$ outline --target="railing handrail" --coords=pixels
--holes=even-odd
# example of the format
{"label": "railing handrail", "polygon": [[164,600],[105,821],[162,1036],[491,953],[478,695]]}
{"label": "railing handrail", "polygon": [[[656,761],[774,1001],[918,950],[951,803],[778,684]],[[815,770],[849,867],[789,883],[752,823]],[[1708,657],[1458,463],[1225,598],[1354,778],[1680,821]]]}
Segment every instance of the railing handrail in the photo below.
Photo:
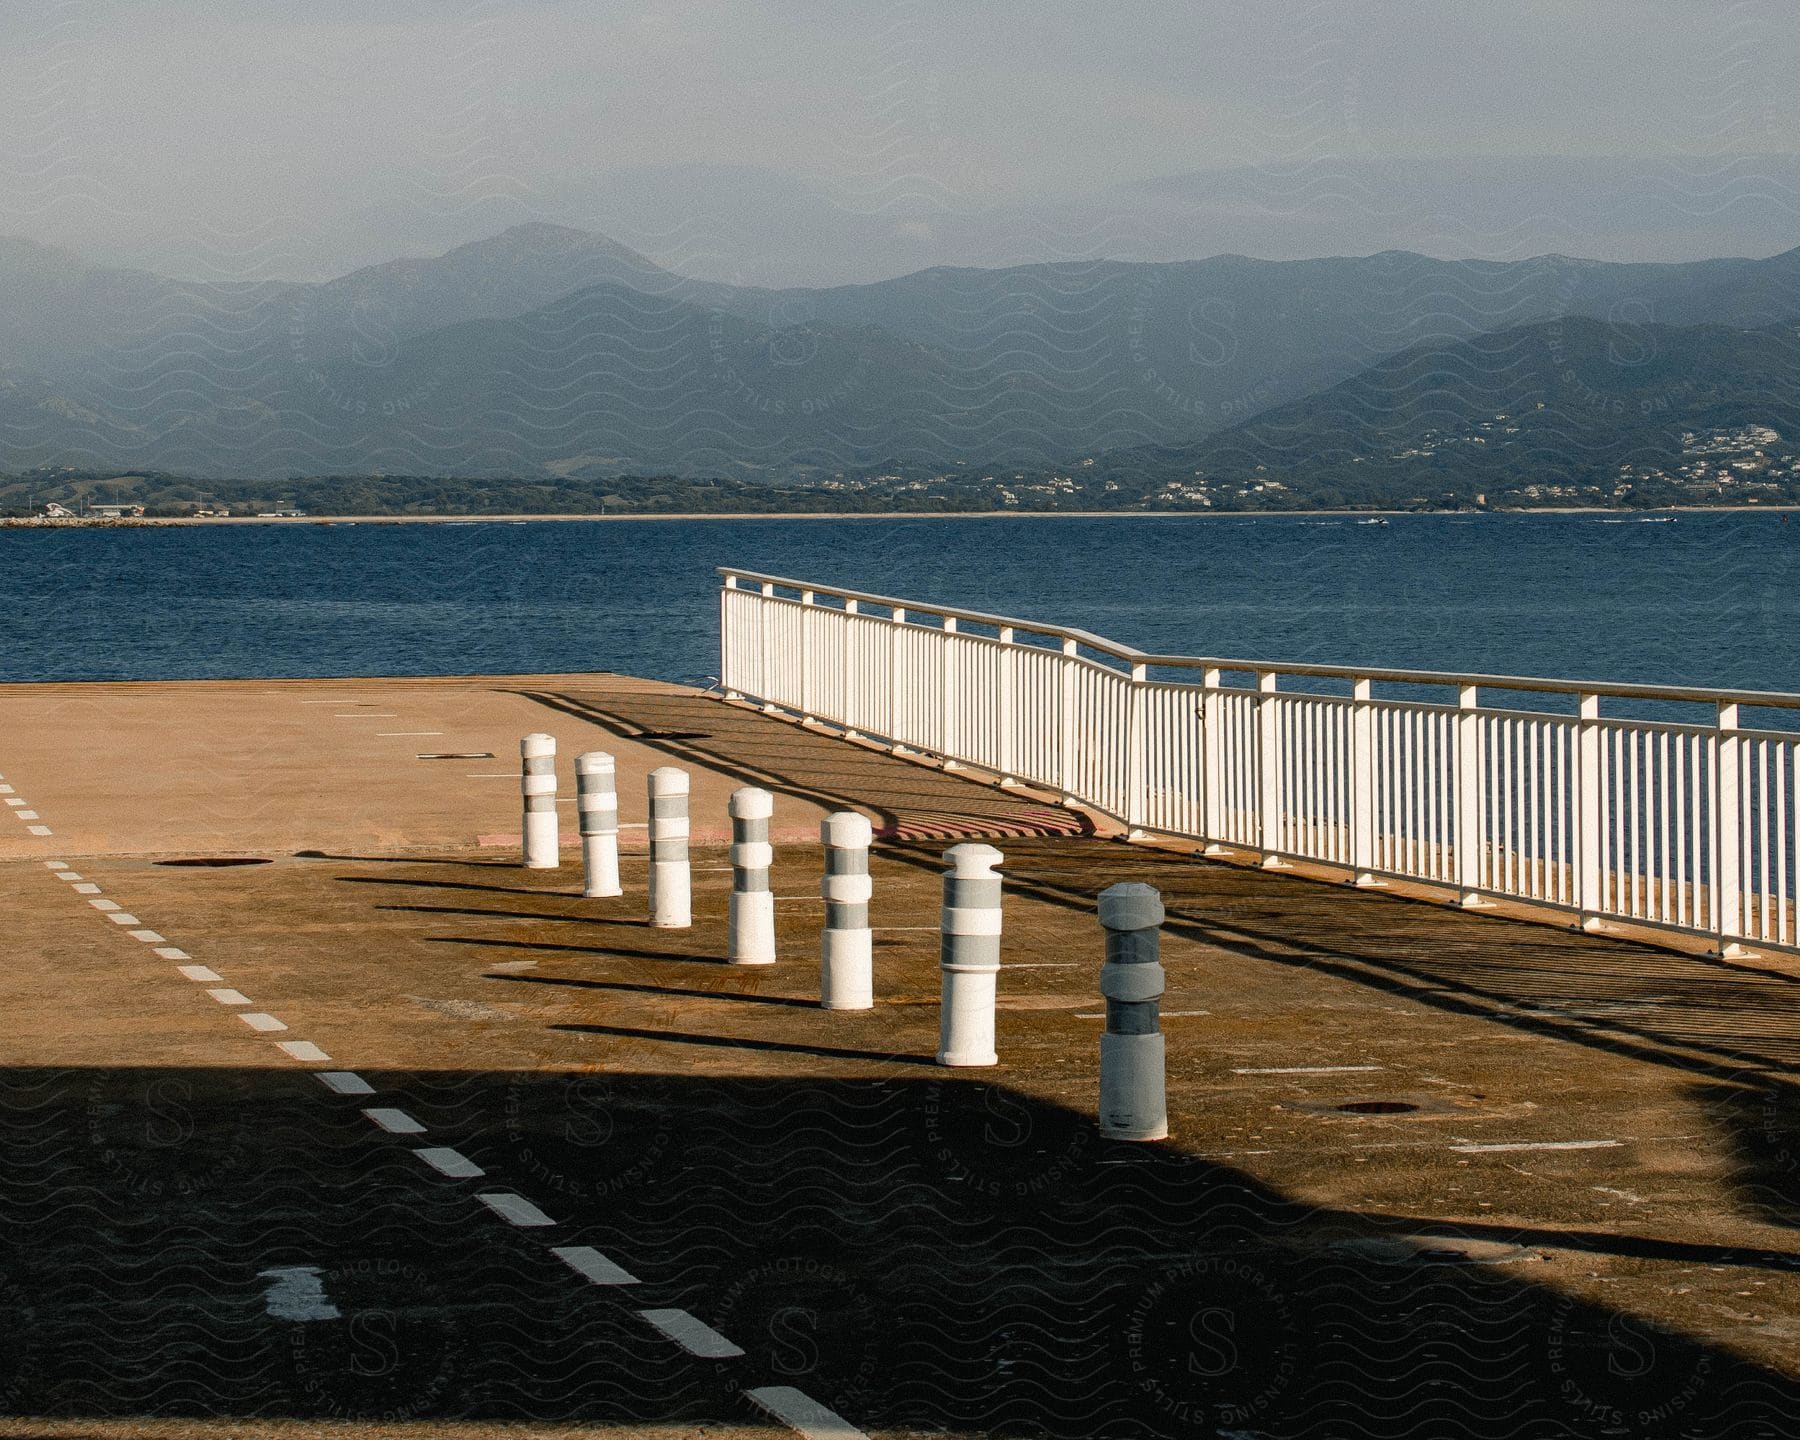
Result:
{"label": "railing handrail", "polygon": [[810,581],[721,566],[716,571],[732,586],[739,580],[772,585],[895,609],[1070,640],[1133,665],[1384,682],[1663,701],[1800,710],[1800,693],[1763,691],[1624,682],[1577,681],[1525,676],[1412,670],[1375,666],[1359,666],[1154,654],[1081,629],[837,587]]}

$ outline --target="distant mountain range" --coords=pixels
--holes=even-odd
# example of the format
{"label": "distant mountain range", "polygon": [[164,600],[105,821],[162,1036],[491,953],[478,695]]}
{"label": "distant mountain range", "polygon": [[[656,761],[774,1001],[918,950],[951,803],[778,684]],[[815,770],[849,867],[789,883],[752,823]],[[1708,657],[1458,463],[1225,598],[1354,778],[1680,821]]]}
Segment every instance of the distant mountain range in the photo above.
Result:
{"label": "distant mountain range", "polygon": [[[1800,249],[1765,259],[1629,265],[1546,256],[1513,262],[1437,260],[1406,252],[1276,263],[1231,256],[1177,263],[1068,262],[993,270],[933,269],[865,286],[772,290],[687,279],[600,235],[534,223],[429,259],[393,261],[322,284],[197,282],[98,266],[24,240],[0,240],[0,471],[72,465],[278,481],[289,475],[389,473],[554,481],[655,473],[783,483],[798,472],[957,469],[1052,475],[1081,467],[1147,497],[1166,483],[1286,474],[1283,486],[1404,487],[1426,469],[1495,477],[1498,454],[1549,475],[1652,462],[1696,425],[1794,424]],[[1519,422],[1503,441],[1470,438],[1497,414]]]}

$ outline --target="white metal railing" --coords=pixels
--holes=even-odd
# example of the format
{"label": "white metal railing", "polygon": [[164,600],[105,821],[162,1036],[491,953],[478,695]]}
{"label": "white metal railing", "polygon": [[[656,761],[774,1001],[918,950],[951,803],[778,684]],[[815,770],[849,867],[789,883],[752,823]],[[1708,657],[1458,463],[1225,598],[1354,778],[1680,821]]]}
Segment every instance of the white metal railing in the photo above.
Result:
{"label": "white metal railing", "polygon": [[[1617,920],[1710,936],[1725,955],[1755,943],[1796,949],[1796,733],[1741,726],[1742,708],[1800,711],[1800,695],[1146,654],[1084,631],[726,569],[721,597],[722,687],[726,693],[907,749],[1052,789],[1144,833],[1159,832],[1259,854],[1271,866],[1293,858],[1343,867],[1362,885],[1388,877],[1452,886],[1467,906],[1502,896],[1569,910],[1589,929]],[[1621,702],[1658,702],[1659,709],[1703,708],[1696,723],[1601,713]],[[1568,713],[1481,703],[1481,692],[1562,698]],[[1375,695],[1375,685],[1455,696],[1454,700]]]}

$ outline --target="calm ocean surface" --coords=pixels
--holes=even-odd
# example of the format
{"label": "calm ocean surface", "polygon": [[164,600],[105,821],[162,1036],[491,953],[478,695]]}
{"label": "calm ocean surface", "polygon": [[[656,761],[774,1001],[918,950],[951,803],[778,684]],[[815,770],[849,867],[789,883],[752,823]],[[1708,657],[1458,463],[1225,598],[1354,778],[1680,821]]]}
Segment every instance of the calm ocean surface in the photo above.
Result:
{"label": "calm ocean surface", "polygon": [[0,681],[615,670],[683,682],[717,673],[716,565],[727,564],[881,593],[1075,625],[1151,651],[1800,691],[1800,525],[1771,514],[1684,514],[1670,522],[1591,516],[1396,516],[1385,526],[1318,517],[1176,517],[282,525],[88,530],[0,530]]}

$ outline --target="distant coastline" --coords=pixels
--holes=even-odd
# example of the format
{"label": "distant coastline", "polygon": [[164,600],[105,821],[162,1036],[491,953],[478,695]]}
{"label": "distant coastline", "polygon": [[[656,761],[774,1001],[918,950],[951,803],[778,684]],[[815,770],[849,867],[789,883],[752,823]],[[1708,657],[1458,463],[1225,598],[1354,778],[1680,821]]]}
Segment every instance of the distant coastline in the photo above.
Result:
{"label": "distant coastline", "polygon": [[46,519],[41,517],[0,519],[0,528],[68,530],[169,527],[198,527],[432,524],[712,521],[946,520],[1029,519],[1306,518],[1386,519],[1422,516],[1590,515],[1644,517],[1699,513],[1758,513],[1782,517],[1800,510],[1800,505],[1679,505],[1650,508],[1600,507],[1525,507],[1502,509],[1410,509],[1072,510],[816,511],[662,512],[615,514],[572,513],[552,514],[521,513],[365,514],[282,516],[77,518]]}

